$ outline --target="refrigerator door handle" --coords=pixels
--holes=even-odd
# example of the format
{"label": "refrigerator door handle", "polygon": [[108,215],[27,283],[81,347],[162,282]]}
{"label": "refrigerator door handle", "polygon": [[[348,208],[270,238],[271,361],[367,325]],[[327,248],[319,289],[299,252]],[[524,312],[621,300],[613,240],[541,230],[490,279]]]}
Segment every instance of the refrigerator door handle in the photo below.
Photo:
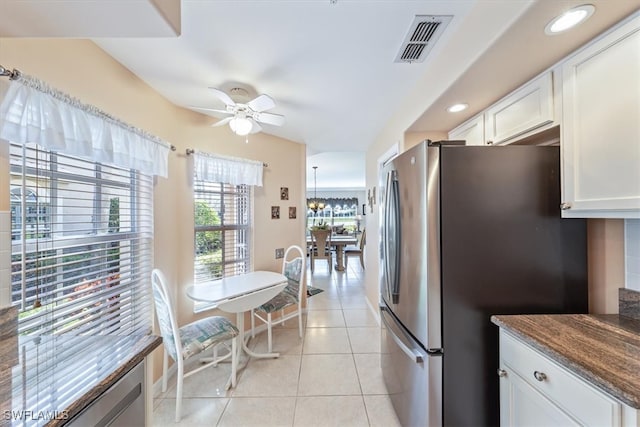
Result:
{"label": "refrigerator door handle", "polygon": [[400,242],[400,223],[399,200],[399,192],[397,174],[396,170],[390,170],[387,175],[384,224],[384,232],[385,278],[387,290],[387,295],[391,296],[391,301],[396,305],[399,301],[399,282]]}
{"label": "refrigerator door handle", "polygon": [[403,334],[395,324],[395,322],[392,318],[390,321],[386,319],[387,315],[385,312],[387,311],[386,307],[380,305],[381,314],[381,318],[390,336],[401,350],[415,363],[419,364],[424,362],[424,355],[418,348],[412,347],[410,341],[408,346],[405,342],[410,340]]}

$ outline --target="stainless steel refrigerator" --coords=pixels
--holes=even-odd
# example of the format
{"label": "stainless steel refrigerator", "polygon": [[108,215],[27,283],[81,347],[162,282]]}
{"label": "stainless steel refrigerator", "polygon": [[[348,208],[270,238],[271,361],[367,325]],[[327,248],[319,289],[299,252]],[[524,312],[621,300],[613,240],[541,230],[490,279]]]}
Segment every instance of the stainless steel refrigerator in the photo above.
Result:
{"label": "stainless steel refrigerator", "polygon": [[560,219],[560,162],[558,146],[468,146],[456,141],[432,143],[426,140],[384,165],[380,185],[382,189],[380,307],[383,322],[381,363],[385,382],[395,410],[403,426],[486,426],[499,424],[498,330],[490,321],[491,314],[542,313],[584,313],[588,311],[586,221],[579,219]]}

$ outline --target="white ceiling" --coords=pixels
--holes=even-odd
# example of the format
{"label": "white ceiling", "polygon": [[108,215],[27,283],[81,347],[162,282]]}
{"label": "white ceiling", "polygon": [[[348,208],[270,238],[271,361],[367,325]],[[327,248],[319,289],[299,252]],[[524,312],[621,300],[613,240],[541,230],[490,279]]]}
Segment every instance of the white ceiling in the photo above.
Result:
{"label": "white ceiling", "polygon": [[[0,0],[0,36],[39,36],[91,37],[100,47],[177,106],[224,107],[206,87],[228,89],[239,83],[255,94],[265,93],[273,97],[277,106],[269,111],[286,116],[284,127],[262,126],[265,132],[308,145],[308,187],[313,187],[312,166],[318,165],[318,188],[364,187],[364,153],[392,116],[409,105],[420,105],[411,110],[410,131],[447,131],[549,66],[581,44],[640,7],[640,0],[588,0],[597,7],[594,16],[575,31],[551,38],[543,35],[544,25],[559,12],[584,1],[576,0],[184,0],[97,0],[91,1],[59,0],[53,10],[51,2],[20,0]],[[424,63],[402,64],[393,62],[416,14],[450,15],[454,17]],[[471,104],[468,111],[453,116],[445,112],[446,105],[461,101]],[[158,37],[172,32],[180,31],[179,37]],[[429,87],[417,94],[416,87]]]}

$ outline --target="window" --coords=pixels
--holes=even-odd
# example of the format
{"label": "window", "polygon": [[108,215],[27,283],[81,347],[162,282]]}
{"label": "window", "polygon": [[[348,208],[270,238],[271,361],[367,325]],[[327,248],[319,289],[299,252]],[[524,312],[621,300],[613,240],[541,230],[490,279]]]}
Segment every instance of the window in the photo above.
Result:
{"label": "window", "polygon": [[195,230],[194,237],[195,247],[194,282],[199,283],[244,273],[251,271],[250,237],[251,217],[250,211],[251,201],[251,187],[247,185],[236,185],[210,182],[194,178],[194,218]]}
{"label": "window", "polygon": [[12,255],[11,260],[11,296],[13,304],[19,306],[19,334],[58,334],[68,332],[84,335],[146,333],[151,327],[151,298],[148,284],[152,265],[153,209],[151,176],[134,171],[85,160],[44,150],[33,144],[26,145],[10,144],[10,194]]}

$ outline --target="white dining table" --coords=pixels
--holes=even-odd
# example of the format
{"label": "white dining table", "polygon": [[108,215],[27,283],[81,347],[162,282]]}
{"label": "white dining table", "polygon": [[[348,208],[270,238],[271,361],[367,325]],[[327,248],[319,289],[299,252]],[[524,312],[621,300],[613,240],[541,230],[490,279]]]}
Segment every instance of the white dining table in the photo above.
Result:
{"label": "white dining table", "polygon": [[257,353],[248,348],[245,339],[244,320],[246,313],[268,301],[284,289],[287,284],[287,277],[279,273],[268,271],[254,271],[249,273],[227,277],[221,279],[189,286],[185,289],[187,296],[195,301],[214,303],[221,310],[231,313],[236,313],[236,325],[239,330],[238,362],[240,358],[243,351],[250,357],[263,358],[278,358],[280,353]]}

